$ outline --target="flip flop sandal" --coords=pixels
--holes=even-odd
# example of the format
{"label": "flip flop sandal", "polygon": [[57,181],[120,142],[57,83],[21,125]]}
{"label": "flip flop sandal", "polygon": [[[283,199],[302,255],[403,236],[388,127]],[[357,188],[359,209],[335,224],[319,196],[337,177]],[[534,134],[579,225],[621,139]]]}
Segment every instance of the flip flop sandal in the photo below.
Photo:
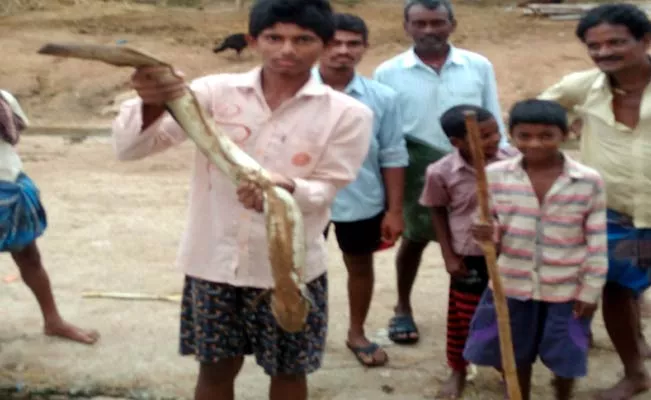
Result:
{"label": "flip flop sandal", "polygon": [[419,334],[418,329],[411,315],[397,315],[392,317],[389,324],[389,338],[394,342],[398,344],[413,344],[419,341],[419,337],[414,338],[409,336],[414,333]]}
{"label": "flip flop sandal", "polygon": [[[388,360],[388,355],[385,355],[385,361],[377,361],[373,356],[380,347],[375,343],[371,343],[367,346],[354,346],[348,343],[346,343],[347,346],[363,366],[371,368],[372,367],[377,367],[385,365]],[[361,356],[365,356],[372,359],[370,363]]]}

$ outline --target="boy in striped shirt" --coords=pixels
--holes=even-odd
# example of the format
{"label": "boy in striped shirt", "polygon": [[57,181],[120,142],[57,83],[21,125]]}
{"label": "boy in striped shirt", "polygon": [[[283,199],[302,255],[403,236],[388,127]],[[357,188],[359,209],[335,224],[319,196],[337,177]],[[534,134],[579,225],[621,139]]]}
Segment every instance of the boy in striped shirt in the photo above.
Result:
{"label": "boy in striped shirt", "polygon": [[471,235],[472,215],[477,206],[476,185],[476,175],[468,143],[464,111],[474,111],[477,117],[484,156],[488,163],[505,159],[517,152],[514,148],[500,149],[499,145],[501,137],[499,126],[494,116],[487,110],[481,107],[465,104],[452,107],[442,114],[440,121],[441,127],[455,149],[452,153],[429,165],[427,169],[424,187],[419,201],[421,205],[432,209],[432,221],[440,246],[446,269],[450,276],[450,280],[447,321],[447,361],[452,373],[437,395],[442,398],[458,398],[462,395],[466,381],[466,369],[468,365],[462,355],[467,337],[469,324],[479,301],[488,284],[488,274],[483,253]]}
{"label": "boy in striped shirt", "polygon": [[[498,246],[498,268],[508,302],[516,363],[523,400],[529,399],[532,366],[538,356],[555,376],[553,383],[557,399],[571,399],[575,379],[586,375],[590,323],[604,284],[607,272],[606,212],[604,184],[598,172],[564,155],[558,147],[567,138],[568,128],[566,113],[558,103],[542,100],[526,100],[515,104],[511,111],[509,124],[513,142],[522,154],[511,159],[494,163],[486,168],[494,225],[473,224],[473,236],[480,241],[493,238]],[[491,290],[486,290],[472,320],[464,357],[473,364],[501,368],[496,314]]]}

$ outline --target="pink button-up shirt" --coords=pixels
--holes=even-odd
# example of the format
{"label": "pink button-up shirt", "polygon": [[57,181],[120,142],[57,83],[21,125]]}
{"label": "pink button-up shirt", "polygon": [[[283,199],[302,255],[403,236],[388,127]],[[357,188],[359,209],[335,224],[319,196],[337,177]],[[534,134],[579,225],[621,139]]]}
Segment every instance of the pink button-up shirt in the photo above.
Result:
{"label": "pink button-up shirt", "polygon": [[[429,165],[426,171],[425,184],[420,199],[420,204],[427,207],[446,207],[448,212],[448,223],[450,230],[453,250],[459,256],[482,256],[483,252],[471,234],[471,227],[478,204],[477,197],[477,178],[474,166],[465,161],[457,149],[454,151],[436,162]],[[490,163],[512,157],[520,153],[514,147],[510,147],[500,149],[494,158],[487,161]]]}
{"label": "pink button-up shirt", "polygon": [[[295,95],[272,112],[268,107],[261,88],[259,67],[246,73],[210,75],[193,81],[191,86],[203,107],[210,113],[221,128],[245,151],[266,169],[294,179],[296,184],[294,196],[303,213],[307,251],[305,280],[309,282],[326,272],[326,250],[322,232],[329,219],[329,209],[337,190],[354,180],[367,152],[373,120],[372,111],[362,103],[311,78]],[[185,274],[206,280],[240,286],[269,288],[273,286],[263,214],[245,209],[238,201],[235,185],[197,150],[190,192],[188,220],[181,241],[177,262]],[[183,141],[187,137],[180,127],[167,113],[142,132],[141,99],[131,99],[123,103],[113,126],[115,151],[120,160],[136,160],[164,150]]]}

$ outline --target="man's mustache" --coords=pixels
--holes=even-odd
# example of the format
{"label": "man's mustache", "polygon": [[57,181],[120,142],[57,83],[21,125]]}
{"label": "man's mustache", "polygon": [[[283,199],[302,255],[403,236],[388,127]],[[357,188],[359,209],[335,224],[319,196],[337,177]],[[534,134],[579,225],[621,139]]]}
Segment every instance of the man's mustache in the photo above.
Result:
{"label": "man's mustache", "polygon": [[620,61],[624,59],[621,57],[611,56],[609,57],[604,57],[596,58],[596,62],[603,62],[616,61]]}
{"label": "man's mustache", "polygon": [[428,43],[439,43],[444,41],[443,39],[437,36],[433,35],[429,35],[421,37],[420,41]]}

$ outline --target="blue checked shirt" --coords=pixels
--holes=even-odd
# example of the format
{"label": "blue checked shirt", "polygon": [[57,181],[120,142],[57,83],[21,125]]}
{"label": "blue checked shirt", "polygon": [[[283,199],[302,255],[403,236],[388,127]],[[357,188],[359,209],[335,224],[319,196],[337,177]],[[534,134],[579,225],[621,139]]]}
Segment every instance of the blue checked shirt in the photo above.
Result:
{"label": "blue checked shirt", "polygon": [[485,108],[493,114],[502,133],[501,147],[508,145],[498,97],[496,80],[492,64],[487,58],[479,54],[451,46],[449,55],[439,74],[424,62],[414,53],[413,48],[382,63],[374,72],[374,79],[394,89],[398,94],[403,120],[403,136],[418,141],[447,152],[453,151],[453,147],[440,126],[439,118],[447,109],[460,104],[471,104]]}
{"label": "blue checked shirt", "polygon": [[[370,143],[369,151],[355,181],[341,189],[337,194],[331,208],[331,220],[338,222],[348,222],[369,219],[384,211],[385,207],[385,193],[382,169],[404,167],[408,166],[408,156],[402,132],[403,124],[397,102],[396,92],[390,88],[375,81],[356,74],[345,90],[347,94],[371,108],[374,114],[373,130]],[[315,77],[321,80],[317,65],[312,71]]]}

